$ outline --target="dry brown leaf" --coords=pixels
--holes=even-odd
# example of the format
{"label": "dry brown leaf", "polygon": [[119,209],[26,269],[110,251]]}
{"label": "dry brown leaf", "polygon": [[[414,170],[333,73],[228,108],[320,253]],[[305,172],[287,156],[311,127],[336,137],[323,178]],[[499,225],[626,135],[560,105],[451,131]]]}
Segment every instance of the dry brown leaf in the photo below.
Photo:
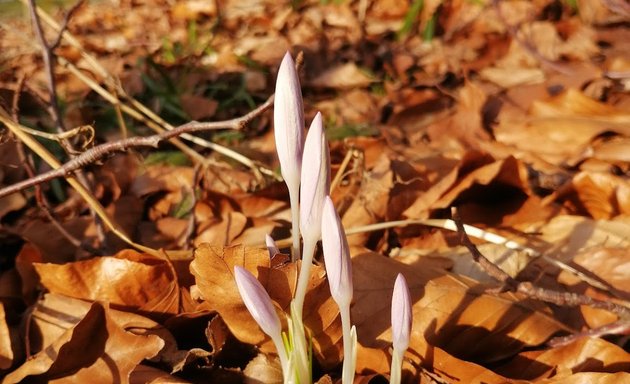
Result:
{"label": "dry brown leaf", "polygon": [[587,373],[577,373],[570,376],[557,379],[553,378],[539,381],[538,384],[612,384],[625,383],[630,381],[630,373],[603,373],[589,372]]}
{"label": "dry brown leaf", "polygon": [[4,217],[8,213],[22,209],[26,205],[27,201],[21,193],[13,193],[13,194],[0,198],[0,218]]}
{"label": "dry brown leaf", "polygon": [[630,247],[630,239],[628,235],[630,231],[630,223],[620,220],[615,221],[603,220],[593,220],[589,218],[579,216],[561,215],[555,217],[547,222],[532,223],[522,226],[523,233],[540,233],[536,240],[525,244],[565,262],[571,261],[581,250],[587,250],[591,248],[604,247],[625,248]]}
{"label": "dry brown leaf", "polygon": [[215,100],[209,99],[205,97],[197,95],[186,94],[181,96],[181,102],[182,108],[187,115],[193,120],[207,119],[213,117],[218,107],[219,103]]}
{"label": "dry brown leaf", "polygon": [[259,354],[249,362],[243,371],[246,383],[250,382],[264,384],[277,384],[283,382],[283,375],[279,360],[277,357],[272,360],[265,354]]}
{"label": "dry brown leaf", "polygon": [[7,322],[4,303],[0,302],[0,370],[4,370],[9,368],[13,363],[14,358],[14,354],[12,344],[12,339],[10,330],[9,326]]}
{"label": "dry brown leaf", "polygon": [[565,346],[537,351],[522,352],[506,365],[499,368],[497,372],[514,379],[532,380],[536,382],[547,378],[557,380],[570,377],[578,372],[605,372],[609,373],[626,372],[630,369],[630,355],[621,348],[605,340],[597,338],[582,338]]}
{"label": "dry brown leaf", "polygon": [[199,234],[194,241],[195,245],[207,243],[219,246],[229,245],[232,244],[237,237],[242,234],[246,227],[248,220],[246,216],[241,213],[236,211],[228,212],[219,221],[215,220],[214,222],[206,222],[202,224],[199,229]]}
{"label": "dry brown leaf", "polygon": [[630,214],[630,185],[626,179],[608,174],[589,172],[581,172],[574,176],[571,182],[547,198],[549,200],[556,200],[568,207],[571,213],[587,215],[595,219],[610,219],[618,215],[626,215]]}
{"label": "dry brown leaf", "polygon": [[2,384],[17,383],[29,377],[43,382],[56,383],[115,382],[122,383],[129,383],[129,376],[132,370],[144,359],[153,357],[164,347],[164,341],[155,335],[141,336],[135,335],[126,331],[114,322],[110,316],[108,307],[98,303],[94,303],[83,319],[78,322],[74,327],[66,331],[53,343],[27,361],[20,367],[6,376]]}
{"label": "dry brown leaf", "polygon": [[149,213],[150,219],[160,218],[169,215],[173,207],[180,203],[193,184],[194,169],[187,167],[156,166],[152,166],[147,168],[145,172],[137,177],[132,184],[131,189],[134,194],[139,197],[144,197],[161,192],[165,193],[156,200]]}
{"label": "dry brown leaf", "polygon": [[358,68],[356,64],[352,63],[345,63],[334,66],[313,79],[309,84],[314,87],[341,89],[366,87],[372,83],[374,79],[363,71]]}
{"label": "dry brown leaf", "polygon": [[[461,206],[463,216],[468,220],[501,223],[504,217],[510,215],[510,220],[514,221],[519,209],[527,204],[526,196],[530,195],[527,170],[522,162],[512,157],[496,161],[489,155],[472,151],[467,153],[458,165],[417,199],[414,203],[403,212],[406,217],[413,218],[427,218],[432,210],[448,208],[456,202]],[[491,201],[493,209],[489,210],[482,207],[487,207],[489,194],[499,195]],[[544,216],[545,212],[539,203],[539,213]],[[476,207],[482,205],[481,209]]]}
{"label": "dry brown leaf", "polygon": [[499,123],[494,130],[497,140],[523,150],[534,153],[551,162],[557,164],[578,158],[582,158],[589,144],[594,137],[605,132],[613,132],[626,136],[630,136],[630,114],[623,110],[594,100],[586,96],[581,92],[574,89],[569,90],[546,100],[537,100],[532,103],[528,116],[524,117],[521,112],[510,109],[499,116]]}
{"label": "dry brown leaf", "polygon": [[[90,309],[92,303],[60,295],[48,293],[35,306],[31,318],[29,339],[29,346],[32,353],[40,352],[60,338],[65,333],[72,329],[86,314]],[[146,317],[134,313],[119,311],[109,308],[108,313],[112,320],[121,328],[138,335],[157,335],[165,344],[159,353],[153,361],[163,363],[171,367],[175,366],[181,359],[185,357],[187,352],[178,350],[176,341],[171,333],[158,323]]]}
{"label": "dry brown leaf", "polygon": [[166,372],[147,365],[140,364],[132,371],[129,380],[129,384],[189,384],[191,382],[175,376],[171,375]]}
{"label": "dry brown leaf", "polygon": [[353,256],[353,267],[355,298],[352,315],[360,342],[367,346],[385,346],[392,340],[389,328],[389,308],[394,281],[398,272],[405,273],[412,295],[414,318],[410,348],[420,355],[427,357],[432,346],[439,347],[459,358],[479,362],[497,361],[510,356],[525,347],[539,345],[556,333],[568,331],[567,327],[552,318],[549,311],[542,306],[513,294],[490,295],[484,292],[484,287],[472,280],[448,274],[444,271],[425,266],[421,260],[413,266],[405,265],[375,253],[365,252]]}
{"label": "dry brown leaf", "polygon": [[[373,169],[366,173],[358,195],[349,197],[351,201],[350,205],[343,215],[342,221],[345,228],[350,228],[356,226],[372,224],[381,220],[386,216],[389,196],[389,193],[394,183],[393,176],[393,172],[391,168],[391,161],[386,154],[381,154],[378,159],[376,164]],[[350,245],[363,245],[369,236],[368,232],[360,235],[354,235],[348,239]],[[338,206],[338,210],[344,210]]]}
{"label": "dry brown leaf", "polygon": [[179,307],[179,289],[172,268],[166,260],[159,259],[130,250],[125,250],[112,257],[100,257],[87,260],[62,264],[34,264],[35,269],[40,278],[41,284],[51,292],[82,299],[93,301],[97,300],[109,302],[113,305],[123,308],[147,311],[162,315],[166,313],[177,314]]}
{"label": "dry brown leaf", "polygon": [[[232,333],[240,340],[247,343],[261,345],[263,352],[270,352],[275,350],[272,343],[259,328],[247,310],[240,297],[233,275],[234,266],[242,266],[255,275],[266,289],[272,299],[287,313],[297,284],[297,265],[293,263],[274,266],[266,248],[251,248],[242,246],[220,247],[203,244],[195,252],[195,257],[190,266],[191,272],[195,277],[198,288],[209,307],[219,313]],[[337,307],[331,297],[323,268],[315,265],[311,271],[311,278],[305,301],[303,318],[306,326],[311,333],[315,355],[323,366],[329,368],[337,364],[340,360],[339,342],[341,338],[340,320]]]}
{"label": "dry brown leaf", "polygon": [[[627,247],[621,245],[617,248],[607,247],[588,247],[584,248],[577,253],[572,261],[576,264],[583,268],[583,270],[593,274],[603,281],[620,291],[624,291],[630,296],[630,256],[627,251]],[[570,279],[567,273],[565,279],[561,273],[560,281],[566,284],[576,284],[575,278]]]}

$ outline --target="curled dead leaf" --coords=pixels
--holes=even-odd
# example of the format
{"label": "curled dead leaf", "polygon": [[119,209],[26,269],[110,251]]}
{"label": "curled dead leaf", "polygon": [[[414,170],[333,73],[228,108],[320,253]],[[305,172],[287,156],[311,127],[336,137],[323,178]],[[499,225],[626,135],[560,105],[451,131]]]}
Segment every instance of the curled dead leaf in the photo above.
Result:
{"label": "curled dead leaf", "polygon": [[74,326],[66,331],[54,342],[4,378],[2,384],[19,383],[29,377],[51,383],[59,382],[68,383],[105,382],[117,382],[123,384],[129,383],[130,372],[143,360],[154,356],[164,347],[164,341],[156,335],[140,336],[126,331],[111,318],[108,307],[98,303],[94,303],[84,317]]}
{"label": "curled dead leaf", "polygon": [[51,292],[90,301],[105,301],[122,308],[141,310],[158,314],[177,314],[179,307],[179,289],[174,271],[168,261],[164,259],[158,259],[148,255],[138,253],[132,250],[125,250],[112,257],[101,257],[63,264],[35,263],[34,266],[42,285]]}
{"label": "curled dead leaf", "polygon": [[[232,333],[241,341],[252,344],[260,345],[263,352],[274,351],[273,344],[261,331],[245,307],[238,292],[233,274],[234,266],[242,266],[256,276],[272,298],[284,312],[288,313],[290,302],[296,289],[298,264],[292,263],[274,265],[270,259],[267,248],[253,248],[242,246],[220,247],[203,244],[195,252],[195,257],[190,266],[191,272],[195,277],[197,286],[208,306],[219,313]],[[312,338],[314,353],[323,367],[331,367],[340,362],[340,350],[341,328],[338,310],[330,295],[323,267],[313,266],[305,301],[303,318]]]}

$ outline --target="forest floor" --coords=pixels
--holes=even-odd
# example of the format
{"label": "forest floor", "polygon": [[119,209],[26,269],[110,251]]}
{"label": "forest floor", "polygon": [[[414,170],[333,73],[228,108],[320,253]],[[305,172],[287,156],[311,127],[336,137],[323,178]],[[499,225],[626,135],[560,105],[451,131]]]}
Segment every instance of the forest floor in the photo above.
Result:
{"label": "forest floor", "polygon": [[[405,383],[630,383],[630,117],[630,4],[624,0],[509,1],[489,0],[334,0],[281,2],[269,0],[103,1],[49,4],[38,13],[28,12],[33,3],[24,0],[21,9],[0,17],[0,371],[1,383],[274,383],[282,380],[275,350],[244,309],[232,275],[235,264],[255,272],[279,307],[287,310],[295,289],[296,263],[267,255],[264,236],[269,233],[283,250],[290,246],[291,218],[286,185],[282,182],[274,143],[271,100],[279,64],[287,51],[299,59],[306,125],[321,111],[331,151],[332,175],[331,195],[348,235],[353,265],[354,297],[351,315],[359,340],[355,383],[387,382],[391,354],[390,300],[397,273],[405,274],[413,302],[412,335],[403,365]],[[313,380],[328,384],[341,380],[340,319],[331,301],[319,251],[307,298],[305,323],[313,339]],[[154,147],[138,139],[175,129],[179,135]],[[199,132],[183,132],[190,121],[218,122]],[[473,243],[466,242],[461,223]]]}

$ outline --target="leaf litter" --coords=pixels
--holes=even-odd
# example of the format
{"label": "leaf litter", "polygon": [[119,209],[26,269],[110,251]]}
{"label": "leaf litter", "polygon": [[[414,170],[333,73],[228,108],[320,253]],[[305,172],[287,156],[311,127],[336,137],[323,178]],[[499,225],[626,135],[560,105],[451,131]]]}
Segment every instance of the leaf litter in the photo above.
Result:
{"label": "leaf litter", "polygon": [[[627,5],[616,1],[428,1],[418,10],[408,3],[388,0],[317,2],[193,1],[83,4],[69,20],[68,31],[85,50],[62,40],[55,53],[105,84],[103,74],[90,66],[90,56],[121,81],[126,91],[175,125],[195,119],[224,119],[243,115],[271,94],[276,69],[285,51],[305,53],[301,71],[307,122],[321,110],[331,146],[333,174],[340,173],[331,195],[347,229],[396,221],[409,223],[350,235],[355,292],[351,315],[358,330],[357,382],[378,382],[389,373],[390,345],[389,304],[395,276],[402,271],[410,285],[414,318],[411,341],[402,369],[406,382],[622,383],[630,380],[626,318],[600,308],[548,305],[519,293],[506,292],[470,255],[451,230],[421,224],[421,220],[450,218],[449,208],[456,206],[465,223],[502,236],[534,252],[476,239],[480,251],[514,278],[547,289],[628,305],[628,263],[630,196],[628,148],[630,144]],[[202,166],[170,155],[179,149],[165,143],[159,150],[134,149],[86,167],[90,189],[116,223],[136,242],[160,251],[155,256],[135,251],[91,216],[87,204],[61,180],[0,197],[0,372],[4,382],[119,382],[124,383],[279,382],[282,376],[271,342],[261,333],[241,302],[231,271],[240,264],[260,279],[280,311],[286,311],[297,284],[297,266],[280,253],[271,259],[263,246],[265,234],[271,234],[282,248],[289,247],[290,215],[287,190],[278,177],[269,111],[238,132],[203,133],[203,139],[225,145],[272,171],[258,174],[223,155],[194,144],[189,146],[208,160]],[[27,17],[0,18],[0,105],[13,108],[25,125],[47,131],[54,123],[45,113],[48,97],[38,47],[23,39],[34,37]],[[74,75],[67,66],[55,67],[66,126],[95,125],[96,144],[148,133],[146,121],[124,116],[92,86]],[[304,319],[313,341],[315,381],[336,382],[341,372],[340,319],[328,291],[323,265],[315,265],[309,282]],[[3,130],[0,151],[0,188],[28,178],[18,142]],[[618,322],[626,327],[602,337],[579,334]],[[555,339],[577,335],[566,344],[554,344]],[[35,159],[36,173],[47,169]],[[51,10],[57,20],[64,18],[58,9]]]}

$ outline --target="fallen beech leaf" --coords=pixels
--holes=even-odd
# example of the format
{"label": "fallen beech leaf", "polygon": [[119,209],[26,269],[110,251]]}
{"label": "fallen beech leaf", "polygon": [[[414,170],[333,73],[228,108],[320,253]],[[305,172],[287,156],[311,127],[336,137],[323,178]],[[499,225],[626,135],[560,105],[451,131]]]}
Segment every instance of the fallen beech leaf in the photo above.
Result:
{"label": "fallen beech leaf", "polygon": [[337,89],[366,87],[372,83],[374,79],[361,70],[353,63],[347,63],[334,66],[318,76],[310,82],[311,86],[323,88],[333,88]]}
{"label": "fallen beech leaf", "polygon": [[580,157],[587,149],[589,144],[594,137],[605,132],[614,132],[626,136],[630,136],[630,112],[599,102],[588,97],[581,92],[574,89],[569,90],[546,100],[536,100],[532,104],[528,115],[523,116],[522,112],[512,110],[508,113],[499,115],[499,123],[494,129],[497,140],[523,150],[537,154],[547,161],[558,164]]}
{"label": "fallen beech leaf", "polygon": [[[394,183],[393,176],[393,172],[391,168],[391,161],[387,155],[382,154],[378,159],[376,164],[372,170],[364,176],[365,178],[361,186],[358,196],[353,196],[352,202],[345,213],[343,214],[342,221],[344,228],[350,228],[356,226],[372,224],[385,217],[387,211],[389,192],[393,187]],[[349,245],[363,245],[369,236],[369,232],[359,235],[355,235],[348,238]]]}
{"label": "fallen beech leaf", "polygon": [[406,276],[411,293],[413,305],[413,320],[411,340],[409,348],[426,358],[431,346],[439,347],[459,358],[479,362],[497,361],[510,356],[525,347],[539,345],[556,333],[570,330],[565,326],[552,318],[545,306],[526,300],[522,296],[509,293],[497,295],[484,293],[484,287],[473,280],[448,274],[442,270],[426,267],[420,262],[412,266],[401,264],[389,258],[370,252],[364,252],[353,256],[353,267],[355,298],[352,314],[353,323],[357,326],[358,339],[363,345],[373,347],[387,345],[391,340],[390,327],[387,314],[396,274],[400,272]]}
{"label": "fallen beech leaf", "polygon": [[114,322],[110,316],[108,307],[98,303],[94,303],[83,319],[72,328],[64,332],[54,343],[47,347],[4,378],[2,384],[18,383],[30,376],[51,383],[69,383],[108,382],[129,383],[129,376],[132,370],[144,359],[155,356],[164,346],[164,341],[155,335],[143,336],[135,335],[126,331]]}
{"label": "fallen beech leaf", "polygon": [[209,99],[202,96],[191,94],[185,94],[180,97],[182,108],[187,115],[193,120],[207,119],[213,117],[218,107],[219,103],[215,100]]}
{"label": "fallen beech leaf", "polygon": [[[92,303],[66,296],[48,293],[36,305],[32,313],[29,338],[29,346],[32,353],[40,352],[53,343],[85,317],[86,313],[90,310]],[[174,337],[169,331],[156,322],[148,318],[134,313],[115,310],[110,308],[107,315],[121,328],[138,335],[156,335],[166,344],[153,361],[162,362],[172,367],[176,364],[186,355],[186,351],[179,351]]]}
{"label": "fallen beech leaf", "polygon": [[162,314],[167,313],[174,314],[178,312],[179,307],[179,289],[173,272],[168,261],[141,254],[131,250],[125,250],[112,257],[101,257],[58,265],[35,263],[34,266],[42,285],[47,288],[50,292],[92,301],[100,300],[109,302],[113,305],[123,308],[141,310]]}
{"label": "fallen beech leaf", "polygon": [[220,220],[209,223],[205,223],[202,228],[199,229],[199,234],[195,239],[194,244],[198,245],[202,243],[207,243],[219,246],[229,245],[233,243],[234,239],[238,237],[245,230],[248,220],[246,216],[239,212],[233,211],[225,214]]}
{"label": "fallen beech leaf", "polygon": [[[620,291],[620,294],[625,291],[625,296],[630,296],[630,256],[628,253],[628,247],[620,245],[619,247],[606,247],[602,246],[598,247],[586,247],[577,251],[572,261],[586,271]],[[576,278],[563,271],[559,277],[559,281],[565,284],[573,284],[577,283]]]}
{"label": "fallen beech leaf", "polygon": [[[273,299],[287,314],[297,283],[297,266],[294,262],[273,267],[267,248],[251,248],[242,246],[220,247],[203,244],[195,250],[195,257],[190,266],[191,273],[195,276],[197,286],[210,308],[217,311],[221,316],[232,333],[240,340],[247,343],[260,345],[263,352],[276,351],[272,343],[261,331],[247,310],[238,292],[233,274],[234,267],[240,265],[255,275]],[[341,326],[338,310],[330,295],[323,267],[313,266],[304,307],[304,322],[311,334],[315,355],[324,367],[331,367],[339,363],[341,331]],[[279,316],[283,321],[285,316]]]}
{"label": "fallen beech leaf", "polygon": [[625,373],[621,372],[612,374],[608,373],[589,372],[587,373],[577,373],[567,377],[563,377],[558,379],[554,378],[538,381],[537,384],[616,384],[629,382],[630,378],[630,373]]}
{"label": "fallen beech leaf", "polygon": [[565,206],[569,206],[574,213],[588,214],[595,219],[609,219],[621,214],[630,214],[630,184],[626,179],[608,174],[591,172],[581,172],[574,176],[570,183],[559,190],[547,198],[547,200],[556,200],[564,203]]}
{"label": "fallen beech leaf", "polygon": [[12,339],[9,326],[7,323],[6,317],[5,308],[4,304],[0,301],[0,370],[8,369],[13,363],[14,355],[12,345]]}
{"label": "fallen beech leaf", "polygon": [[249,362],[243,371],[244,376],[246,381],[250,381],[262,384],[275,384],[283,382],[283,375],[281,366],[278,358],[274,358],[272,362],[266,354],[259,354]]}
{"label": "fallen beech leaf", "polygon": [[[510,156],[502,160],[495,160],[489,155],[474,151],[469,151],[457,166],[443,178],[431,187],[403,212],[406,217],[413,218],[427,218],[431,210],[448,208],[457,200],[459,204],[468,203],[472,204],[476,201],[483,202],[488,199],[482,197],[488,194],[487,190],[492,191],[491,187],[495,188],[494,193],[509,193],[526,196],[530,194],[526,167],[522,162]],[[500,211],[498,201],[507,200],[503,195],[501,199],[493,199],[494,211],[483,210],[480,214],[485,214],[485,221],[491,221],[502,220],[502,216],[514,213],[514,207],[505,207]],[[521,206],[525,202],[518,202],[518,195],[509,201],[516,200]],[[474,219],[481,221],[479,216]]]}
{"label": "fallen beech leaf", "polygon": [[23,195],[20,193],[13,193],[13,194],[0,198],[0,218],[4,217],[7,214],[13,211],[16,211],[23,208],[27,202]]}
{"label": "fallen beech leaf", "polygon": [[567,378],[578,372],[606,372],[610,373],[627,372],[630,368],[630,354],[618,346],[599,338],[582,338],[565,346],[543,350],[523,352],[513,359],[507,364],[497,369],[498,372],[510,378],[536,381],[547,378],[556,379]]}
{"label": "fallen beech leaf", "polygon": [[164,371],[158,369],[147,365],[140,364],[132,371],[129,380],[129,384],[189,384],[190,382],[179,377],[173,376]]}
{"label": "fallen beech leaf", "polygon": [[532,223],[521,228],[524,233],[540,233],[539,239],[543,241],[532,244],[536,249],[565,262],[571,261],[580,250],[588,250],[589,248],[607,246],[625,248],[630,247],[630,239],[628,235],[630,231],[630,223],[622,221],[596,220],[579,216],[561,215],[543,223]]}

